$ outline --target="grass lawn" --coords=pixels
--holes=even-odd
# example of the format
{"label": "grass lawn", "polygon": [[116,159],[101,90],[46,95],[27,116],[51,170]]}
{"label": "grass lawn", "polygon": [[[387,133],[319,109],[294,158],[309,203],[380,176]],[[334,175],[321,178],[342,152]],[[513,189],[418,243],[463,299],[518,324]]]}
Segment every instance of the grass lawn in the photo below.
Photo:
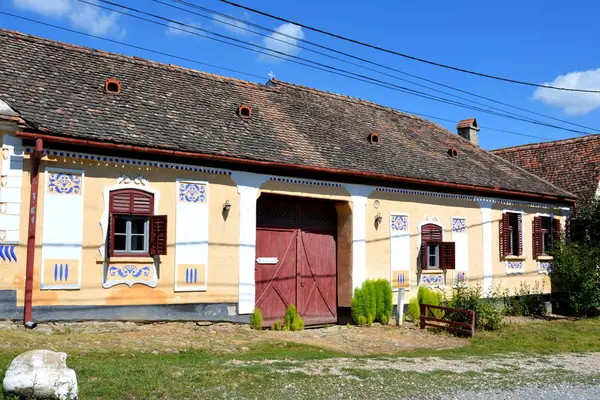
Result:
{"label": "grass lawn", "polygon": [[[581,375],[563,371],[560,365],[548,365],[542,373],[525,374],[519,370],[498,367],[462,372],[441,369],[422,372],[370,368],[368,363],[378,360],[392,364],[397,357],[439,357],[468,362],[475,357],[486,358],[508,353],[520,353],[543,359],[556,353],[600,351],[600,319],[577,321],[550,321],[512,324],[497,332],[478,332],[469,345],[452,350],[426,351],[403,353],[393,356],[352,356],[305,345],[280,342],[261,343],[242,353],[227,354],[196,350],[183,350],[178,353],[154,353],[117,350],[69,352],[68,365],[77,372],[81,399],[184,399],[207,398],[352,398],[403,396],[436,395],[442,390],[477,390],[483,388],[538,384],[559,381],[600,383],[600,374]],[[2,377],[11,360],[26,349],[15,347],[0,352],[0,373]],[[418,365],[428,358],[413,360]],[[319,370],[319,364],[327,364],[326,368]],[[72,341],[78,340],[77,334],[72,334]]]}

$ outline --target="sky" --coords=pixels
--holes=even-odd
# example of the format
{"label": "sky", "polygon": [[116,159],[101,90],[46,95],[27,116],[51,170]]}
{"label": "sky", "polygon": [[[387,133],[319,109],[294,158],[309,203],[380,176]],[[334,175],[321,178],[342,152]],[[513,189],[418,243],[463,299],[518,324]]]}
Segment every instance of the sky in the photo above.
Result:
{"label": "sky", "polygon": [[[153,0],[111,0],[117,3],[183,23],[189,27],[159,20],[161,26],[97,7],[93,4],[116,8],[96,0],[0,0],[0,10],[78,31],[213,65],[209,66],[153,53],[1,15],[0,27],[51,39],[263,83],[273,76],[278,79],[323,90],[361,98],[400,110],[428,115],[430,119],[454,132],[458,120],[475,117],[481,129],[479,137],[481,147],[492,149],[544,141],[577,137],[583,134],[528,123],[419,97],[296,64],[291,57],[276,58],[197,36],[203,29],[293,56],[301,57],[394,84],[478,107],[473,101],[550,124],[592,133],[600,131],[600,94],[568,92],[517,85],[465,74],[425,64],[336,39],[311,30],[239,9],[216,0],[186,0],[211,11],[186,8],[207,16],[200,16],[170,7]],[[593,0],[570,1],[546,0],[488,2],[479,0],[445,1],[420,1],[384,0],[368,2],[353,0],[340,1],[292,0],[235,0],[240,3],[290,20],[406,54],[462,68],[518,80],[563,87],[600,90],[600,25],[596,22],[600,11],[600,2]],[[301,49],[294,45],[314,48],[301,40],[313,42],[381,64],[400,71],[467,91],[520,108],[590,128],[576,126],[477,98],[372,65],[367,66],[390,75],[384,75]],[[264,26],[276,31],[261,36],[242,30],[253,29],[247,22]],[[402,81],[398,77],[466,98],[458,99]],[[214,12],[239,18],[246,22],[232,21]],[[171,0],[159,0],[164,3],[186,7]],[[217,66],[246,73],[252,76],[213,67]],[[511,131],[519,134],[500,132],[492,129]]]}

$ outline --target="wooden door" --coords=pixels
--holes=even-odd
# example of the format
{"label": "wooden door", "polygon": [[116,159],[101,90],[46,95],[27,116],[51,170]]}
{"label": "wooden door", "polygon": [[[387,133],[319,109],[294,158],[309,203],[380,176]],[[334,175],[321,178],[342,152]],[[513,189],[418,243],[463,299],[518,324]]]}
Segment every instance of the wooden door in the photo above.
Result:
{"label": "wooden door", "polygon": [[257,212],[256,273],[256,307],[260,309],[263,315],[263,324],[268,327],[277,319],[282,319],[287,306],[291,304],[296,306],[306,325],[333,323],[337,322],[337,264],[336,255],[337,215],[333,203],[311,199],[303,199],[291,197],[262,195],[258,200]]}

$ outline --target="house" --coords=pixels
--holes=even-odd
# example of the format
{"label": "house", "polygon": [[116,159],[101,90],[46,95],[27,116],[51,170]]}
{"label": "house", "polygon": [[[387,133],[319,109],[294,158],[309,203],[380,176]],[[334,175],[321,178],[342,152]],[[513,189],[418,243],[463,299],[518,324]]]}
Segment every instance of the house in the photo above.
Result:
{"label": "house", "polygon": [[596,191],[600,190],[600,133],[576,138],[546,142],[511,147],[494,150],[492,152],[563,189],[580,197],[591,189]]}
{"label": "house", "polygon": [[[531,144],[500,149],[491,152],[566,190],[580,198],[584,197],[590,193],[600,196],[600,134],[595,134],[576,138]],[[569,222],[570,235],[573,240],[579,240],[583,237],[585,230],[585,224],[578,220],[575,212]]]}
{"label": "house", "polygon": [[461,129],[461,137],[432,122],[373,103],[271,79],[267,84],[258,84],[53,41],[9,31],[0,31],[0,97],[2,148],[0,203],[0,318],[19,318],[25,313],[25,322],[55,320],[221,320],[247,322],[255,307],[261,308],[266,325],[283,315],[287,304],[295,304],[307,324],[333,323],[350,307],[353,289],[369,278],[387,278],[394,288],[406,287],[408,301],[420,284],[448,289],[457,284],[481,284],[487,293],[492,287],[517,288],[522,281],[547,283],[548,258],[540,246],[541,232],[533,225],[542,218],[557,232],[569,213],[575,196],[464,139],[475,138],[478,129],[474,120]]}

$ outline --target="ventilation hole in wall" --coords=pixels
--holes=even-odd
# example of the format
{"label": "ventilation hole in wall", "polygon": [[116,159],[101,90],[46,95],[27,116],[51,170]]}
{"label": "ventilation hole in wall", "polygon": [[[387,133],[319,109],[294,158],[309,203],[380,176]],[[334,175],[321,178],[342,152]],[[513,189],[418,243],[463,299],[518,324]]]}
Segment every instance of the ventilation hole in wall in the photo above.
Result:
{"label": "ventilation hole in wall", "polygon": [[242,118],[246,119],[251,117],[252,113],[252,109],[250,106],[244,105],[240,105],[238,109],[238,115]]}
{"label": "ventilation hole in wall", "polygon": [[369,135],[369,141],[374,144],[379,144],[380,142],[380,138],[379,133],[375,132]]}
{"label": "ventilation hole in wall", "polygon": [[120,93],[121,87],[121,83],[118,79],[112,78],[107,78],[105,82],[105,90],[107,93],[116,94]]}
{"label": "ventilation hole in wall", "polygon": [[455,148],[450,148],[448,151],[448,155],[452,157],[453,157],[453,158],[458,156],[458,150]]}

